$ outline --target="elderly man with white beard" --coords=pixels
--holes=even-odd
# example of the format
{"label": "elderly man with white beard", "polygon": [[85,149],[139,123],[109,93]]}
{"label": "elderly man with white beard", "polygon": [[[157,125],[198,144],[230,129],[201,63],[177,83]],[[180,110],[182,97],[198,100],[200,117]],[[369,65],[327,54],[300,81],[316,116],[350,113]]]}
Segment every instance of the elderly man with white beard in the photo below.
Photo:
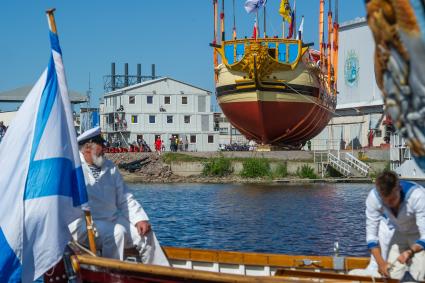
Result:
{"label": "elderly man with white beard", "polygon": [[[80,155],[88,196],[88,201],[94,224],[97,230],[96,245],[101,251],[102,256],[115,259],[124,260],[124,249],[134,247],[139,251],[142,263],[169,266],[168,261],[161,248],[151,228],[148,217],[142,207],[128,190],[119,171],[112,161],[105,158],[103,152],[104,140],[101,136],[100,126],[87,131],[80,135],[77,139],[80,149]],[[77,220],[69,226],[71,232],[75,240],[83,243],[87,243],[87,231],[83,218]]]}

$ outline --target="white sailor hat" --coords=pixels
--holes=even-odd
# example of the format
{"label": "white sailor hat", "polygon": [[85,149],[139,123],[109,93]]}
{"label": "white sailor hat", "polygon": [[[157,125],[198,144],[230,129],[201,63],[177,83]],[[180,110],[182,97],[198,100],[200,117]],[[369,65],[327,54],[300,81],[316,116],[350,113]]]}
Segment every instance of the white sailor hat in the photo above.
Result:
{"label": "white sailor hat", "polygon": [[105,144],[105,140],[102,138],[101,133],[101,129],[99,126],[88,130],[84,132],[79,136],[77,138],[78,144],[81,145],[85,144],[86,143],[91,142],[103,145]]}

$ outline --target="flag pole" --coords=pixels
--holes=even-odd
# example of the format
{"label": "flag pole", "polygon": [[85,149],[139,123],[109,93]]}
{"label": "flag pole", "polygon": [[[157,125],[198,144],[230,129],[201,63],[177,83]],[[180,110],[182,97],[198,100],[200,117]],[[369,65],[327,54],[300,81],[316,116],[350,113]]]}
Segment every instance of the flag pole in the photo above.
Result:
{"label": "flag pole", "polygon": [[266,38],[266,5],[264,5],[263,8],[264,25],[264,38]]}
{"label": "flag pole", "polygon": [[[96,250],[95,239],[92,220],[91,213],[89,210],[84,210],[85,217],[87,229],[89,244],[90,250],[95,254],[96,254]],[[57,29],[55,20],[54,13],[56,9],[52,8],[45,11],[48,19],[49,29],[50,27],[51,32],[57,34]]]}

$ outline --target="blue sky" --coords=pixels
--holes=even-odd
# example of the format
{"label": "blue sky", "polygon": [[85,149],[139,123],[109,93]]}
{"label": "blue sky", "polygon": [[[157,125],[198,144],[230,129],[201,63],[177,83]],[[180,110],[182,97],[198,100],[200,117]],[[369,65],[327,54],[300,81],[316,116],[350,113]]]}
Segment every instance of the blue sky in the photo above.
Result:
{"label": "blue sky", "polygon": [[[142,74],[150,74],[151,64],[155,62],[157,75],[172,77],[212,91],[214,93],[212,50],[208,45],[213,39],[213,29],[212,0],[157,0],[153,1],[141,0],[131,0],[110,1],[106,0],[40,1],[0,1],[0,33],[2,37],[0,48],[0,91],[34,84],[47,65],[50,50],[49,45],[47,20],[44,13],[47,8],[54,7],[58,10],[55,14],[65,65],[69,88],[83,93],[87,92],[90,72],[93,95],[92,105],[95,106],[103,92],[103,76],[110,73],[110,62],[116,62],[116,73],[124,73],[124,63],[129,63],[129,74],[136,74],[136,63],[142,63]],[[304,32],[304,42],[318,42],[318,18],[319,0],[297,0],[297,22],[305,15]],[[239,36],[251,35],[255,15],[248,15],[243,8],[244,0],[235,0],[236,25]],[[340,0],[339,18],[341,22],[365,15],[364,0]],[[281,33],[281,18],[278,13],[280,0],[268,0],[267,19],[267,30],[270,36]],[[233,15],[232,0],[226,0],[226,35],[230,36],[233,23]],[[6,110],[8,106],[0,105],[0,109]],[[262,31],[262,19],[259,27]]]}

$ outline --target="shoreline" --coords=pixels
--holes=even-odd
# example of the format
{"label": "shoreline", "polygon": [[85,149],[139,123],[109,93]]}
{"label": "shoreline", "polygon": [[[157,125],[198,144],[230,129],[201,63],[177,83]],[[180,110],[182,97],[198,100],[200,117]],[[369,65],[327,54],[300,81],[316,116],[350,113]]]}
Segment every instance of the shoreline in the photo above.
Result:
{"label": "shoreline", "polygon": [[368,183],[373,184],[373,178],[322,178],[316,179],[288,178],[277,179],[263,178],[243,178],[239,176],[232,175],[223,177],[219,177],[199,176],[197,175],[185,177],[172,175],[167,178],[158,178],[155,176],[146,176],[135,173],[121,172],[123,178],[126,183],[137,184],[135,183],[154,184],[186,183],[199,184],[203,183],[206,184],[301,184],[322,183],[326,184],[339,183]]}

